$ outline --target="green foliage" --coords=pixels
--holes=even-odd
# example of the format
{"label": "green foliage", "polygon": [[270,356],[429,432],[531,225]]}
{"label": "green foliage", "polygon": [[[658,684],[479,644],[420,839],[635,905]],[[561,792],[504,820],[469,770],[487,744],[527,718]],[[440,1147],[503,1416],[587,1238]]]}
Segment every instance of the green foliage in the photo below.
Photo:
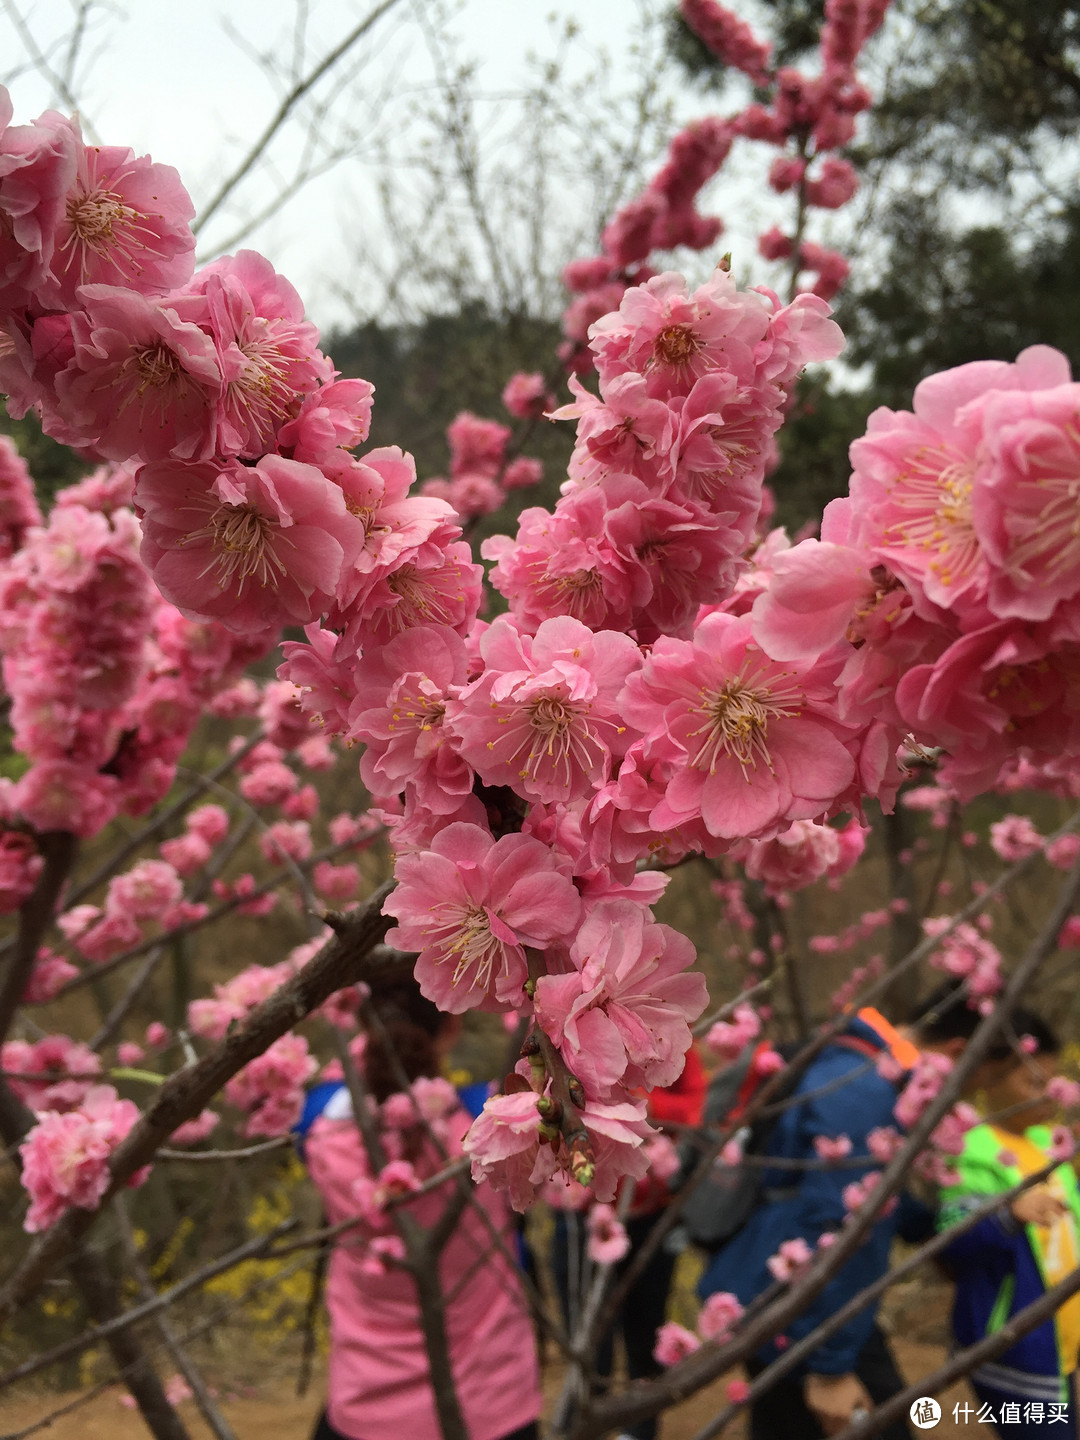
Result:
{"label": "green foliage", "polygon": [[846,297],[838,316],[848,335],[850,361],[871,366],[875,396],[883,403],[907,405],[915,383],[929,373],[978,359],[1012,359],[1027,345],[1046,342],[1065,351],[1075,367],[1080,363],[1080,298],[1074,281],[1080,265],[1080,206],[1073,205],[1038,243],[1025,249],[1018,238],[999,226],[979,226],[959,235],[951,234],[935,209],[916,199],[898,202],[889,215],[886,231],[889,261],[877,280]]}
{"label": "green foliage", "polygon": [[58,490],[77,481],[92,467],[74,451],[59,444],[44,433],[35,415],[31,412],[21,420],[14,420],[8,416],[4,407],[0,403],[0,432],[11,436],[28,465],[34,481],[38,502],[44,512],[48,510]]}
{"label": "green foliage", "polygon": [[793,534],[808,521],[818,520],[824,507],[830,500],[847,493],[849,477],[848,450],[852,438],[862,433],[869,411],[877,401],[869,392],[831,389],[826,380],[803,380],[796,405],[778,437],[782,461],[768,479],[778,504],[774,524],[783,525]]}

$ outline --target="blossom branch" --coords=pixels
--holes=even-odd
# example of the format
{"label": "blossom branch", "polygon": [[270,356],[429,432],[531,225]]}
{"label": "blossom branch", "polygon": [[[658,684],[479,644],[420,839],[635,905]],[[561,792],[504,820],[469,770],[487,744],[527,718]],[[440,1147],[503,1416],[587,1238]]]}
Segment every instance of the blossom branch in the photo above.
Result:
{"label": "blossom branch", "polygon": [[[371,970],[370,951],[384,936],[391,921],[380,910],[394,883],[388,880],[348,916],[348,922],[302,969],[258,1007],[208,1054],[168,1078],[147,1110],[109,1159],[112,1180],[103,1200],[111,1197],[139,1168],[151,1162],[156,1149],[182,1122],[195,1116],[232,1076],[336,991],[363,978]],[[62,1218],[39,1236],[0,1293],[0,1324],[6,1323],[17,1307],[36,1291],[51,1269],[94,1221],[95,1212],[70,1208]]]}

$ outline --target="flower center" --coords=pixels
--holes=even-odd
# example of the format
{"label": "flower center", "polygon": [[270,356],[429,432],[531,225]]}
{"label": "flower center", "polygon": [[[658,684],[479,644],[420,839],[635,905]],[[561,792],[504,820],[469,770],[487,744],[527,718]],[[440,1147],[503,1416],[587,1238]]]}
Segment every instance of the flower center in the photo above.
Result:
{"label": "flower center", "polygon": [[121,196],[109,190],[98,190],[90,193],[76,194],[67,202],[66,218],[73,231],[72,242],[83,245],[101,255],[105,255],[114,241],[114,228],[122,222],[129,225],[138,213],[124,205]]}
{"label": "flower center", "polygon": [[471,971],[470,983],[486,989],[490,987],[494,970],[500,959],[503,974],[507,973],[509,967],[503,944],[492,934],[486,912],[482,907],[474,905],[460,911],[461,917],[456,933],[446,946],[448,957],[456,961],[451,983],[454,987]]}
{"label": "flower center", "polygon": [[737,676],[726,682],[717,690],[701,692],[701,704],[695,712],[705,717],[704,723],[688,737],[698,740],[697,750],[689,757],[692,768],[714,773],[720,757],[729,756],[738,763],[746,779],[759,762],[771,771],[773,767],[768,746],[768,726],[770,719],[777,717],[790,718],[798,713],[799,692],[792,686],[776,690],[751,684],[744,676]]}
{"label": "flower center", "polygon": [[688,323],[669,326],[657,334],[654,344],[653,359],[655,364],[673,367],[681,367],[687,365],[700,350],[701,344],[692,326]]}
{"label": "flower center", "polygon": [[404,723],[409,727],[427,731],[437,727],[442,723],[445,713],[445,701],[444,697],[432,698],[421,694],[411,695],[402,692],[397,698],[387,727],[392,731]]}
{"label": "flower center", "polygon": [[561,604],[565,605],[567,612],[576,618],[581,619],[593,600],[602,597],[603,583],[600,574],[594,569],[582,568],[567,575],[558,577],[555,582],[555,588]]}
{"label": "flower center", "polygon": [[138,390],[140,394],[149,389],[160,389],[174,385],[184,377],[184,370],[177,355],[167,346],[160,342],[136,349],[123,364],[138,376]]}
{"label": "flower center", "polygon": [[421,624],[435,624],[452,625],[453,615],[449,605],[441,603],[441,598],[417,567],[406,563],[387,577],[387,586],[399,599],[398,605],[393,608],[389,616],[390,627],[396,631],[409,629]]}
{"label": "flower center", "polygon": [[251,505],[220,504],[205,525],[184,537],[184,543],[197,539],[209,540],[213,555],[202,573],[214,572],[217,585],[223,590],[236,585],[239,594],[249,578],[254,577],[261,586],[274,585],[286,574],[286,567],[275,552],[274,543],[281,538],[268,518]]}
{"label": "flower center", "polygon": [[899,476],[890,497],[908,515],[886,528],[886,543],[897,543],[936,553],[937,557],[929,567],[947,587],[966,578],[978,562],[979,548],[973,527],[972,506],[974,462],[949,450],[927,448],[917,452]]}

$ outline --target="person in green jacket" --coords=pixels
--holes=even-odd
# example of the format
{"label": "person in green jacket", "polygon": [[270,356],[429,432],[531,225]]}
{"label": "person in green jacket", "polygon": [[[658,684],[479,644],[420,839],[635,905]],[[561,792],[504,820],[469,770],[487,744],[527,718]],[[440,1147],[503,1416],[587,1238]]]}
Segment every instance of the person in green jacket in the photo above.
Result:
{"label": "person in green jacket", "polygon": [[[999,1330],[1013,1316],[1080,1265],[1080,1196],[1072,1164],[1061,1163],[1043,1180],[957,1238],[943,1256],[956,1282],[952,1327],[957,1345],[964,1348]],[[1013,1047],[985,1069],[984,1091],[988,1120],[966,1132],[963,1153],[954,1161],[959,1181],[943,1192],[939,1226],[946,1230],[992,1196],[1007,1191],[1046,1167],[1051,1159],[1071,1153],[1071,1137],[1050,1127],[1056,1103],[1047,1096],[1047,1086],[1057,1071],[1060,1046],[1049,1026],[1034,1014],[1017,1011],[1012,1018]],[[981,1406],[956,1405],[958,1421],[976,1420],[990,1424],[1003,1436],[1045,1435],[1048,1424],[1063,1423],[1066,1428],[1052,1433],[1077,1435],[1073,1385],[1080,1347],[1080,1292],[1060,1306],[1055,1315],[970,1375]]]}

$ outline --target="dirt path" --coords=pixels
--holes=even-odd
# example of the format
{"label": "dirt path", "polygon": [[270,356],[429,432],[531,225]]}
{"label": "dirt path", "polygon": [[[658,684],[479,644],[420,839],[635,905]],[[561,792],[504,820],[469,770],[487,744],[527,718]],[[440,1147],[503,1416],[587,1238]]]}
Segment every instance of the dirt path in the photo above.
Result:
{"label": "dirt path", "polygon": [[[322,1404],[321,1384],[317,1383],[307,1398],[297,1400],[291,1379],[268,1380],[256,1396],[221,1401],[223,1409],[240,1440],[308,1440]],[[48,1440],[145,1440],[148,1434],[139,1417],[121,1405],[118,1391],[111,1390],[36,1433]],[[667,1415],[662,1440],[691,1440],[695,1433],[717,1412],[723,1400],[723,1382],[719,1382]],[[0,1398],[0,1436],[16,1433],[77,1396],[72,1392],[64,1395],[31,1395]],[[929,1372],[942,1363],[941,1347],[896,1339],[893,1343],[901,1368],[909,1381]],[[965,1386],[958,1386],[939,1398],[944,1412],[942,1423],[933,1430],[934,1438],[991,1435],[988,1427],[972,1422],[956,1425],[951,1418],[953,1403],[971,1398]],[[180,1410],[194,1440],[212,1440],[193,1403],[185,1402]],[[725,1440],[745,1440],[745,1424],[739,1423],[725,1431]]]}

